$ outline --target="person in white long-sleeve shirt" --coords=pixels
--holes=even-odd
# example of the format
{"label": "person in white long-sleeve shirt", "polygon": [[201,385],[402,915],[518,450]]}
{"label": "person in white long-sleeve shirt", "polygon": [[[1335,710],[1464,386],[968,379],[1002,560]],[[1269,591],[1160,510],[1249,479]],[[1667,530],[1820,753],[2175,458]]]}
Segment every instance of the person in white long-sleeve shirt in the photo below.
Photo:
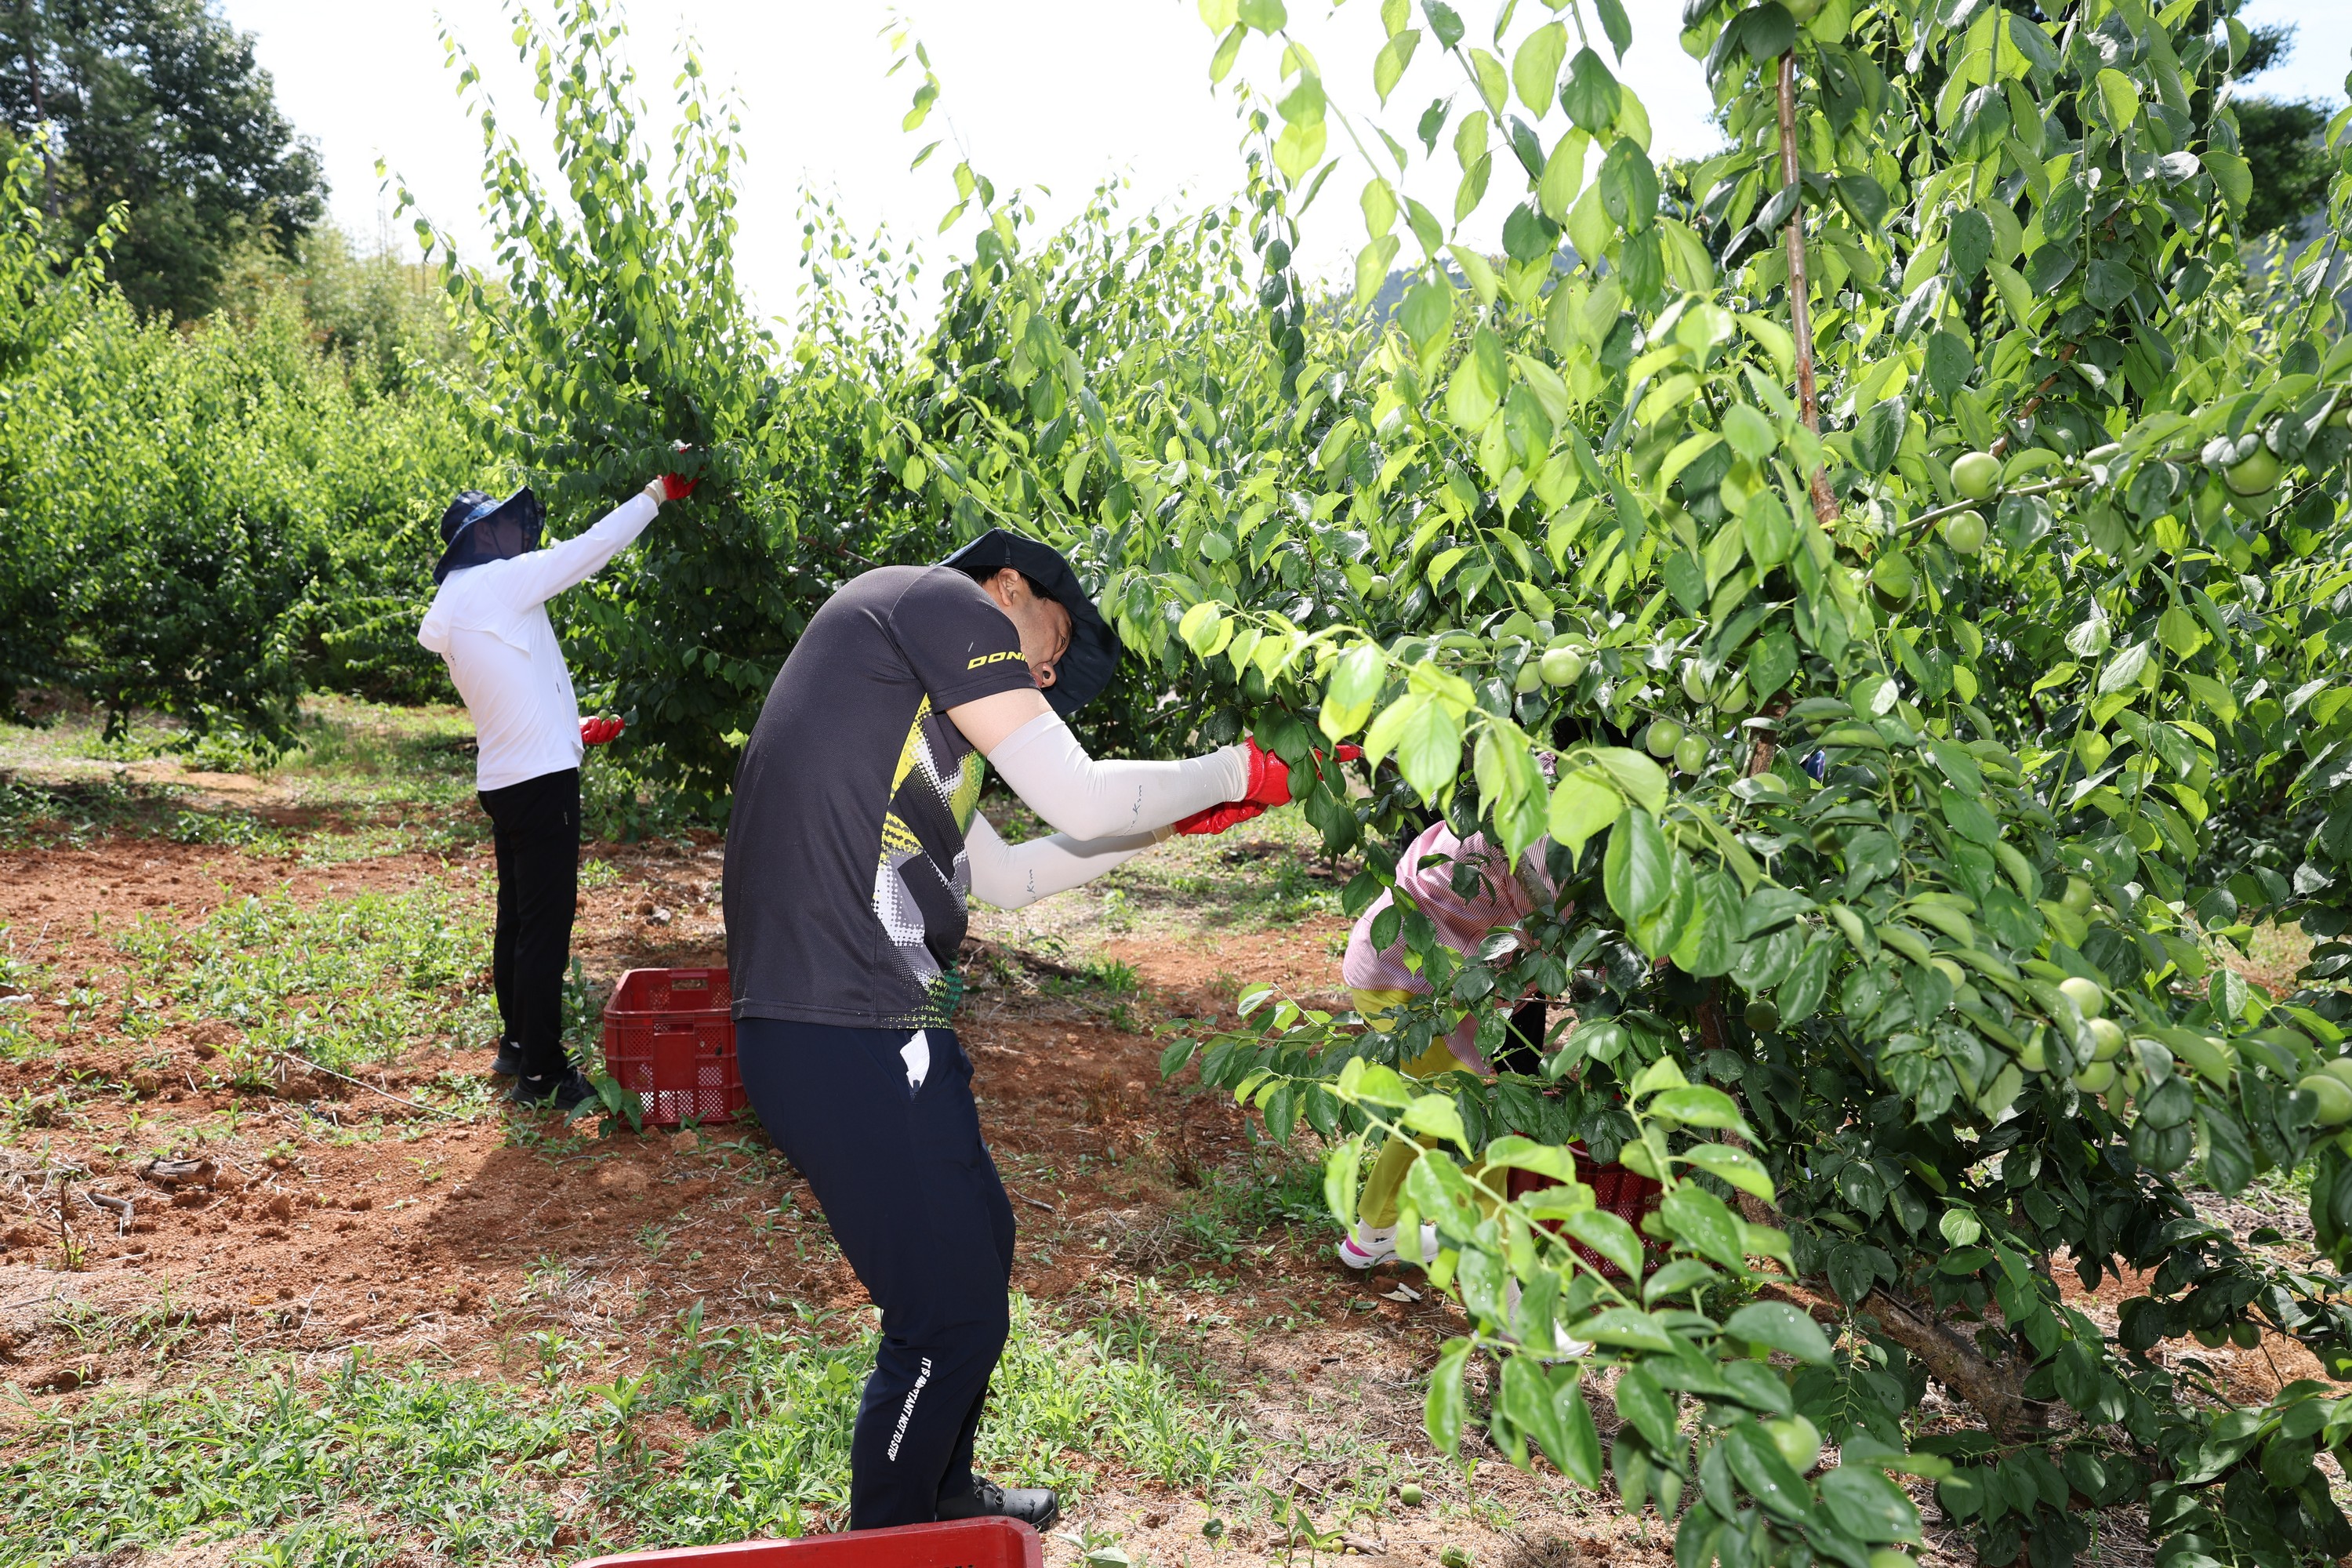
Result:
{"label": "person in white long-sleeve shirt", "polygon": [[580,766],[587,740],[610,738],[595,722],[583,726],[572,680],[545,606],[551,597],[593,575],[650,524],[662,503],[690,492],[692,481],[666,474],[574,538],[538,549],[543,513],[528,488],[501,501],[474,490],[461,494],[442,517],[445,551],[434,572],[438,590],[418,632],[419,643],[443,658],[477,728],[477,795],[492,822],[499,887],[492,970],[502,1035],[492,1071],[516,1079],[509,1099],[570,1111],[592,1093],[562,1050],[562,990],[576,901],[580,828]]}

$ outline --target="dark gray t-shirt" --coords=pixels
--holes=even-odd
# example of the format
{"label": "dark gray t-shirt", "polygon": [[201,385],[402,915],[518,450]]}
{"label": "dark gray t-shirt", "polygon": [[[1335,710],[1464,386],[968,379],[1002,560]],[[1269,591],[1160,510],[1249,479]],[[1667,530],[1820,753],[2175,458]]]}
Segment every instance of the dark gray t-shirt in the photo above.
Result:
{"label": "dark gray t-shirt", "polygon": [[738,766],[726,849],[723,891],[734,1016],[873,1028],[946,1026],[960,991],[954,966],[964,931],[970,877],[964,837],[980,796],[984,761],[943,714],[953,706],[1034,684],[1013,625],[971,578],[952,568],[895,566],[871,570],[842,587],[812,618],[776,679]]}

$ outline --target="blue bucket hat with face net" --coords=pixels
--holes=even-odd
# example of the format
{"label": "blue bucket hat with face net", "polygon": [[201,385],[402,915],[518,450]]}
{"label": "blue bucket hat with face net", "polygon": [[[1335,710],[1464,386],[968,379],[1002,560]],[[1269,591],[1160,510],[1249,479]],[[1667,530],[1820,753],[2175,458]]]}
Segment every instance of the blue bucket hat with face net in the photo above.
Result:
{"label": "blue bucket hat with face net", "polygon": [[454,571],[519,556],[538,548],[545,518],[542,504],[527,486],[501,500],[478,490],[462,491],[446,510],[439,527],[445,548],[432,574],[437,586]]}
{"label": "blue bucket hat with face net", "polygon": [[1047,596],[1063,605],[1071,617],[1071,643],[1055,668],[1055,682],[1044,691],[1052,708],[1066,718],[1102,692],[1113,679],[1121,653],[1120,638],[1106,622],[1066,559],[1049,545],[1003,529],[992,529],[940,563],[973,574],[1009,566],[1018,571]]}

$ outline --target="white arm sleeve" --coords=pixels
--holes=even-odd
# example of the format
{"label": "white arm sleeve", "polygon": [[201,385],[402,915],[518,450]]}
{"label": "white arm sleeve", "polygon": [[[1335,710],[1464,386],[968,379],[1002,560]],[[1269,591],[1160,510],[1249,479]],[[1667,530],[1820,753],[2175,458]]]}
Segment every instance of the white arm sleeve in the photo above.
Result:
{"label": "white arm sleeve", "polygon": [[1150,832],[1213,805],[1239,799],[1248,788],[1246,750],[1235,745],[1199,757],[1171,762],[1090,759],[1060,715],[1048,711],[1023,725],[997,745],[987,759],[1009,786],[1048,824],[1074,840],[1090,841]]}
{"label": "white arm sleeve", "polygon": [[971,898],[1003,910],[1018,910],[1054,893],[1074,888],[1104,874],[1169,835],[1167,830],[1081,842],[1062,833],[1012,847],[1000,838],[985,817],[975,815],[966,834]]}
{"label": "white arm sleeve", "polygon": [[613,510],[586,531],[571,538],[502,563],[499,588],[517,609],[528,609],[591,577],[641,533],[657,513],[658,503],[642,492]]}

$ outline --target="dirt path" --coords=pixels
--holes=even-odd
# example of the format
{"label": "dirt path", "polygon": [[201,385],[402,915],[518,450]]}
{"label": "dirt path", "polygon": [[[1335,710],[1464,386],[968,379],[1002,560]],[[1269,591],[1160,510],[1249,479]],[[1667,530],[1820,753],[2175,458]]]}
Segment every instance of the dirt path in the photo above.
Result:
{"label": "dirt path", "polygon": [[[444,900],[483,921],[486,860],[478,847],[322,864],[141,837],[0,854],[0,920],[13,959],[0,1019],[12,1031],[0,1079],[12,1110],[0,1154],[0,1434],[90,1400],[197,1379],[235,1357],[283,1353],[316,1368],[356,1347],[489,1378],[520,1375],[535,1337],[556,1333],[605,1347],[614,1369],[643,1363],[682,1311],[786,1331],[814,1310],[855,1333],[867,1309],[804,1187],[756,1132],[568,1130],[487,1110],[486,1044],[452,1023],[339,1079],[293,1066],[236,1075],[246,1023],[206,1014],[202,997],[142,995],[125,931],[198,933],[249,900],[329,911],[365,900]],[[1166,1563],[1284,1552],[1289,1505],[1360,1552],[1423,1564],[1452,1544],[1492,1563],[1578,1527],[1619,1562],[1654,1560],[1556,1479],[1531,1479],[1487,1454],[1469,1487],[1435,1459],[1419,1428],[1419,1377],[1456,1321],[1443,1302],[1386,1270],[1364,1279],[1338,1269],[1293,1157],[1260,1147],[1228,1098],[1160,1082],[1161,1028],[1226,1015],[1243,980],[1330,991],[1343,922],[1323,915],[1274,931],[1227,928],[1192,942],[1113,937],[1082,956],[1132,971],[1140,989],[1111,993],[1057,979],[1069,964],[993,949],[960,1020],[989,1138],[1016,1203],[1022,1239],[1013,1285],[1061,1322],[1136,1314],[1168,1337],[1263,1458],[1249,1507],[1107,1473],[1052,1552],[1067,1563],[1089,1531]],[[715,840],[590,849],[575,950],[592,984],[609,985],[627,967],[722,963]],[[1426,1487],[1425,1509],[1380,1507],[1394,1477]],[[134,1037],[122,1026],[143,1009],[156,1024]],[[460,985],[478,1009],[486,974]]]}
{"label": "dirt path", "polygon": [[[559,1345],[600,1380],[655,1366],[682,1319],[841,1342],[864,1331],[871,1311],[803,1184],[755,1131],[717,1127],[679,1133],[505,1117],[490,1103],[484,954],[488,861],[478,842],[335,859],[314,830],[271,854],[119,834],[0,852],[0,1459],[49,1420],[96,1402],[198,1384],[262,1355],[319,1377],[352,1352],[521,1388]],[[1228,1098],[1159,1079],[1169,1033],[1218,1026],[1245,984],[1272,984],[1304,1003],[1335,1003],[1346,922],[1310,897],[1332,879],[1303,851],[1257,844],[1167,864],[1020,918],[983,917],[959,1032],[973,1058],[982,1119],[1022,1227],[1014,1285],[1055,1326],[1126,1325],[1244,1435],[1251,1473],[1211,1489],[1171,1489],[1104,1463],[1048,1551],[1055,1568],[1109,1541],[1162,1568],[1337,1551],[1419,1567],[1463,1552],[1474,1568],[1561,1568],[1670,1561],[1671,1531],[1483,1450],[1464,1469],[1440,1462],[1420,1429],[1421,1378],[1460,1318],[1413,1275],[1339,1269],[1311,1167],[1262,1143]],[[589,848],[574,948],[592,990],[634,967],[723,963],[715,837]],[[405,1006],[413,1032],[338,1076],[255,1049],[285,1024],[218,1003],[237,977],[157,964],[261,906],[319,942],[374,921],[383,973],[368,983],[306,951],[230,953],[228,967],[311,964],[347,993],[287,991],[277,1012],[300,1018]],[[1190,928],[1174,916],[1208,864],[1255,877],[1310,886],[1307,904],[1241,919],[1236,898]],[[2319,1369],[2298,1345],[2190,1352],[2250,1399]],[[2105,1316],[2124,1288],[2082,1290],[2066,1273],[2070,1301]],[[2229,1223],[2295,1229],[2299,1217],[2277,1204]],[[1421,1509],[1394,1501],[1406,1480],[1426,1489]],[[108,1563],[183,1568],[153,1553]]]}

